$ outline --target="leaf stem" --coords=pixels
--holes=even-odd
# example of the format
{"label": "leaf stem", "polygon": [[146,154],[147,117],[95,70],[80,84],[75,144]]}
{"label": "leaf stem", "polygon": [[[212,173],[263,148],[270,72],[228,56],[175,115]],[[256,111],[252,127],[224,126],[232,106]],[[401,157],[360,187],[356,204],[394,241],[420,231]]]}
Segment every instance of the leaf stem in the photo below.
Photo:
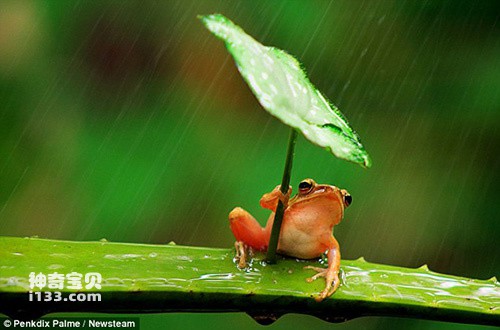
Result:
{"label": "leaf stem", "polygon": [[[285,207],[281,199],[278,203],[276,211],[273,225],[269,244],[267,254],[267,262],[272,264],[276,263],[276,252],[278,244],[280,231],[284,213]],[[290,182],[291,172],[293,161],[294,151],[297,135],[297,131],[293,128],[291,128],[288,145],[285,166],[282,179],[281,187],[280,189],[283,194],[287,194]]]}

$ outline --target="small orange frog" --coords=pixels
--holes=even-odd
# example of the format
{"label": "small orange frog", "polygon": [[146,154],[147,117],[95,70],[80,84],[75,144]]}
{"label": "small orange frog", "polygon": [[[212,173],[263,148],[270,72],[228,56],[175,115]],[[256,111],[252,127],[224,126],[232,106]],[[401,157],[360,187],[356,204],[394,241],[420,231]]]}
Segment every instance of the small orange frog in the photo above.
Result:
{"label": "small orange frog", "polygon": [[315,270],[319,273],[306,280],[310,283],[320,277],[325,277],[326,287],[315,299],[320,301],[333,294],[339,286],[340,253],[338,241],[332,235],[333,226],[337,225],[342,220],[345,208],[351,204],[352,198],[346,190],[331,185],[317,184],[313,179],[306,179],[300,182],[298,195],[288,200],[292,190],[291,186],[286,195],[281,192],[279,185],[271,192],[263,195],[260,201],[260,206],[273,211],[263,229],[251,214],[239,207],[234,208],[229,215],[230,227],[236,239],[235,245],[240,268],[244,268],[246,264],[247,247],[260,251],[266,251],[268,246],[278,200],[284,202],[285,208],[277,251],[281,254],[304,259],[316,258],[328,250],[328,268],[324,268],[308,266],[304,268]]}

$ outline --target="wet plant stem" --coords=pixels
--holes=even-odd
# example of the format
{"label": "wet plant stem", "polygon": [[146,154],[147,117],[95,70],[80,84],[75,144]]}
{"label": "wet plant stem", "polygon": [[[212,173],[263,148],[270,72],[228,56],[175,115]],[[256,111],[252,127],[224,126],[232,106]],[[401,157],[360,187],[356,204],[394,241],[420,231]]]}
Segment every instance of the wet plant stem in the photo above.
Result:
{"label": "wet plant stem", "polygon": [[[355,317],[368,316],[392,316],[500,326],[500,282],[494,277],[486,281],[435,273],[424,266],[414,269],[370,263],[361,258],[357,260],[342,260],[342,267],[349,285],[341,286],[333,296],[317,304],[312,297],[324,289],[324,281],[306,283],[305,279],[313,274],[303,266],[320,266],[317,260],[303,260],[299,262],[292,258],[284,258],[277,267],[263,267],[258,254],[252,267],[246,271],[237,270],[233,258],[234,250],[173,245],[130,244],[126,243],[66,241],[0,236],[0,317],[5,314],[14,319],[36,319],[48,313],[116,313],[215,312],[245,312],[262,322],[269,322],[284,314],[295,313],[312,315],[331,322],[341,322]],[[33,272],[44,278],[56,271],[60,274],[85,274],[96,272],[102,276],[101,286],[81,289],[70,288],[67,281],[62,291],[62,297],[81,292],[98,295],[101,299],[75,302],[37,299],[36,292],[43,292],[44,299],[52,290],[37,280],[30,302],[29,274]]]}
{"label": "wet plant stem", "polygon": [[[285,206],[281,200],[278,203],[276,211],[269,244],[267,254],[267,262],[271,264],[276,263],[276,252],[278,244],[281,226],[285,209]],[[285,166],[283,174],[282,181],[280,189],[283,194],[286,194],[288,191],[290,182],[291,172],[293,162],[294,150],[297,137],[297,131],[293,128],[291,128],[288,145]]]}

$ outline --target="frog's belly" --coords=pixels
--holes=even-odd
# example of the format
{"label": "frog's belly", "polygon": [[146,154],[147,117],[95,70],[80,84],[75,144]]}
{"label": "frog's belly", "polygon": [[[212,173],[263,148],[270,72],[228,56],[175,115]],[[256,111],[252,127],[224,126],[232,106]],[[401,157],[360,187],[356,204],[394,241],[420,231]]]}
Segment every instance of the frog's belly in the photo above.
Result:
{"label": "frog's belly", "polygon": [[302,231],[295,228],[285,228],[282,230],[278,246],[278,253],[303,259],[309,259],[316,258],[326,251],[325,245],[321,243],[316,235],[311,235],[311,233]]}

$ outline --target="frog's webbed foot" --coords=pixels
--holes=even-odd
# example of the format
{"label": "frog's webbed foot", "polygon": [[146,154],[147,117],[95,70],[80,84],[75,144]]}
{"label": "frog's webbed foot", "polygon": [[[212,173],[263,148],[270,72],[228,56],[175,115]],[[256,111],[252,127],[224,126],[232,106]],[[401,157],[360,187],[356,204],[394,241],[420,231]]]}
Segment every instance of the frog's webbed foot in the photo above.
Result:
{"label": "frog's webbed foot", "polygon": [[307,266],[303,269],[310,269],[315,271],[318,273],[311,277],[306,279],[307,282],[311,282],[321,277],[325,277],[326,284],[325,288],[319,295],[315,297],[315,300],[319,302],[326,298],[330,296],[336,291],[340,284],[340,281],[338,275],[338,270],[330,268],[324,268],[311,266]]}
{"label": "frog's webbed foot", "polygon": [[235,259],[238,263],[238,268],[243,269],[247,267],[247,259],[251,259],[252,252],[251,248],[247,246],[244,242],[240,241],[235,241],[234,246],[235,244],[236,254]]}

